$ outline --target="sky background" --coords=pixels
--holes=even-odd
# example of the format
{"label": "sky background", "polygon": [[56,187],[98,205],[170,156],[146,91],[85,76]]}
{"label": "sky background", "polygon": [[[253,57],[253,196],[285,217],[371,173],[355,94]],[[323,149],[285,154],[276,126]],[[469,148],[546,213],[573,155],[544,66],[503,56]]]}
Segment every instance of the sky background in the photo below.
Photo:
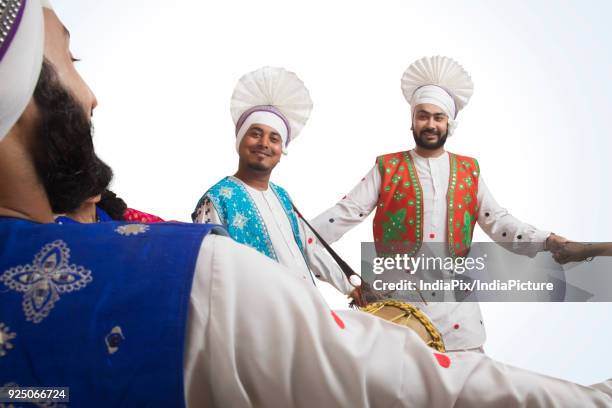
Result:
{"label": "sky background", "polygon": [[[609,24],[612,3],[603,1],[426,1],[239,1],[215,2],[197,1],[53,0],[57,13],[71,32],[73,54],[82,60],[77,66],[100,101],[94,115],[96,149],[116,172],[112,188],[132,207],[174,220],[186,221],[203,192],[221,178],[236,171],[237,163],[229,102],[235,83],[243,74],[265,65],[280,66],[296,72],[309,89],[315,105],[309,122],[275,170],[272,179],[287,189],[305,216],[313,217],[336,202],[369,171],[377,155],[411,148],[410,113],[400,89],[400,76],[411,62],[424,56],[447,55],[460,62],[473,77],[476,89],[470,103],[458,116],[458,128],[447,144],[448,150],[478,158],[486,183],[498,202],[521,220],[579,241],[612,241],[610,132],[609,113],[612,103],[612,29]],[[490,356],[513,365],[586,384],[612,377],[610,350],[612,342],[612,303],[592,304],[482,304],[488,336],[485,348]],[[371,217],[333,246],[356,268],[360,263],[360,241],[371,241]],[[325,285],[320,285],[332,307],[345,307],[345,301]],[[489,241],[479,229],[474,240]]]}

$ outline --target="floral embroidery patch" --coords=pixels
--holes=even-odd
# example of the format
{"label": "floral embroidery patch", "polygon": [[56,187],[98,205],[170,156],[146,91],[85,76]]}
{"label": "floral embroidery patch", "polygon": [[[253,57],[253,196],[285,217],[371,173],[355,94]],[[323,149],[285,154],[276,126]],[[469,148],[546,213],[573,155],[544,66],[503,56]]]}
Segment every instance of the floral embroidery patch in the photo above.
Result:
{"label": "floral embroidery patch", "polygon": [[249,219],[240,213],[237,213],[232,222],[232,226],[242,230],[246,224],[248,220]]}
{"label": "floral embroidery patch", "polygon": [[149,230],[149,226],[144,224],[128,224],[117,227],[115,230],[118,233],[125,236],[136,235],[142,234],[143,233]]}
{"label": "floral embroidery patch", "polygon": [[233,188],[229,187],[222,187],[219,191],[219,195],[220,195],[226,198],[231,199],[233,195]]}
{"label": "floral embroidery patch", "polygon": [[44,246],[36,256],[31,264],[17,266],[7,270],[0,276],[0,281],[10,289],[24,293],[22,305],[27,320],[38,324],[46,317],[60,298],[60,294],[64,294],[82,289],[93,280],[90,271],[81,266],[69,263],[70,251],[65,242],[58,240]]}
{"label": "floral embroidery patch", "polygon": [[10,328],[4,324],[5,323],[0,322],[0,357],[5,356],[13,347],[10,341],[16,337],[16,333],[10,331]]}

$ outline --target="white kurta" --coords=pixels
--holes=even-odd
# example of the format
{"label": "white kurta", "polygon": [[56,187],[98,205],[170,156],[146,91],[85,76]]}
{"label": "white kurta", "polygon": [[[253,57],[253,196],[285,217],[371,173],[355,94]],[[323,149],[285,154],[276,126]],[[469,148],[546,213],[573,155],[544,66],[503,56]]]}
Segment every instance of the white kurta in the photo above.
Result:
{"label": "white kurta", "polygon": [[[264,222],[279,262],[301,277],[305,281],[312,285],[311,271],[318,278],[331,284],[341,292],[348,295],[353,289],[342,271],[325,250],[302,220],[298,218],[300,238],[304,247],[303,255],[295,240],[290,222],[281,203],[271,188],[261,191],[251,187],[236,177],[232,177],[233,180],[243,185],[255,204]],[[203,208],[199,211],[195,222],[202,223],[222,224],[218,213],[210,200],[204,200]]]}
{"label": "white kurta", "polygon": [[[423,204],[423,242],[446,242],[447,228],[447,195],[450,172],[449,156],[447,152],[436,158],[423,158],[413,150],[408,152],[413,160],[422,190]],[[313,220],[312,225],[327,242],[335,242],[349,230],[365,219],[376,207],[381,187],[381,177],[377,164],[353,189],[345,198]],[[474,302],[438,302],[426,304],[418,302],[417,306],[427,314],[441,332],[447,349],[452,350],[474,349],[483,346],[486,337],[481,312],[478,304]],[[530,225],[520,221],[499,205],[489,191],[482,177],[479,174],[477,199],[479,207],[478,224],[495,242],[525,242],[540,243],[541,245],[526,245],[514,247],[515,252],[530,250],[526,255],[535,256],[538,250],[542,250],[544,243],[550,232],[541,231]]]}
{"label": "white kurta", "polygon": [[190,407],[436,407],[557,407],[609,407],[612,403],[610,382],[598,386],[598,390],[501,364],[482,354],[470,352],[439,354],[428,347],[410,330],[358,311],[338,311],[336,320],[314,285],[304,286],[302,279],[267,257],[226,237],[210,235],[204,239],[196,266],[190,303],[184,364],[185,396]]}

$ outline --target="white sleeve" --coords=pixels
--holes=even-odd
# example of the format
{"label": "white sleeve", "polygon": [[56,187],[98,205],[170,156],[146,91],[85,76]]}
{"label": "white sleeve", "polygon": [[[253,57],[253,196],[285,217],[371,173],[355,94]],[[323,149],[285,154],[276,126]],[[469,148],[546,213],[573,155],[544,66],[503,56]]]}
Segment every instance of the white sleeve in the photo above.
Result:
{"label": "white sleeve", "polygon": [[377,164],[374,166],[362,180],[341,200],[334,206],[325,211],[312,220],[311,224],[323,238],[330,244],[338,240],[348,231],[362,222],[373,210],[376,206],[379,196],[381,179]]}
{"label": "white sleeve", "polygon": [[[501,207],[494,198],[487,187],[482,176],[479,176],[478,187],[478,200],[479,206],[478,223],[483,230],[493,241],[503,243],[514,243],[506,248],[519,254],[534,256],[540,251],[544,250],[544,244],[551,232],[546,231],[542,231],[529,224],[522,222],[510,214],[507,209]],[[532,243],[532,245],[520,245],[523,243]]]}
{"label": "white sleeve", "polygon": [[310,269],[318,279],[322,280],[330,284],[343,294],[349,295],[354,288],[351,285],[342,270],[328,253],[311,231],[299,217],[298,219],[300,226],[300,232],[303,239],[304,251],[307,263]]}
{"label": "white sleeve", "polygon": [[224,237],[210,235],[204,239],[194,278],[185,356],[185,389],[188,406],[269,407],[454,407],[497,406],[501,407],[610,406],[612,399],[598,390],[504,365],[482,354],[470,352],[436,353],[410,330],[358,311],[331,312],[315,287],[307,286],[282,266],[252,249]]}
{"label": "white sleeve", "polygon": [[196,215],[194,223],[215,224],[223,225],[218,213],[210,198],[206,194],[201,202],[202,204],[197,208],[195,213]]}

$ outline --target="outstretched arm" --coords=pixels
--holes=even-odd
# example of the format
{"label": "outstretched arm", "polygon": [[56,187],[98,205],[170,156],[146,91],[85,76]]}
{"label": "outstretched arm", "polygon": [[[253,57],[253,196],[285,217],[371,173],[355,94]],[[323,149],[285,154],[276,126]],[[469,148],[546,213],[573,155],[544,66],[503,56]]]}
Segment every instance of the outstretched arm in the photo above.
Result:
{"label": "outstretched arm", "polygon": [[248,407],[473,407],[488,406],[511,407],[603,407],[612,405],[612,400],[604,392],[501,364],[480,353],[465,352],[442,354],[431,349],[411,330],[358,311],[332,312],[314,287],[306,286],[282,266],[251,249],[237,244],[224,237],[208,236],[203,243],[191,297],[192,304],[185,360],[185,378],[187,401],[191,407],[203,402],[215,406]]}
{"label": "outstretched arm", "polygon": [[348,231],[362,222],[373,210],[376,206],[380,189],[381,177],[377,166],[375,165],[361,181],[341,200],[334,206],[325,211],[310,222],[320,235],[330,244],[338,240]]}
{"label": "outstretched arm", "polygon": [[[479,176],[478,187],[478,198],[479,208],[478,223],[483,230],[493,241],[503,243],[515,243],[507,248],[516,253],[528,255],[532,257],[540,251],[547,249],[547,240],[552,233],[540,230],[533,226],[519,220],[510,214],[507,209],[501,207],[494,198],[486,185],[482,176]],[[553,235],[554,239],[564,239],[561,237]],[[522,245],[525,243],[532,243],[529,245]]]}
{"label": "outstretched arm", "polygon": [[569,262],[577,262],[586,260],[598,256],[612,256],[612,243],[598,243],[586,244],[575,242],[569,242],[557,250],[553,251],[553,258],[562,265]]}

